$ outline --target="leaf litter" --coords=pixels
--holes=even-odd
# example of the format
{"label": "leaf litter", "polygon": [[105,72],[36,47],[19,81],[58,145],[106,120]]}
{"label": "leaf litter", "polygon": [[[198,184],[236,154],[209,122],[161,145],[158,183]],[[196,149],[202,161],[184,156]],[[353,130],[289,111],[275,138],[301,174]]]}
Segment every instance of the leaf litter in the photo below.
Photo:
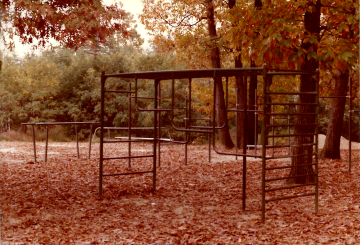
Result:
{"label": "leaf litter", "polygon": [[[266,223],[261,225],[261,161],[248,160],[246,210],[242,212],[242,157],[237,160],[213,154],[213,160],[209,163],[207,157],[207,146],[189,145],[188,166],[184,164],[184,147],[177,145],[162,145],[161,166],[157,170],[157,189],[152,191],[152,174],[111,177],[104,177],[103,198],[98,198],[98,170],[99,144],[94,144],[91,159],[87,159],[87,143],[81,143],[81,152],[80,159],[76,159],[76,151],[74,143],[64,143],[51,150],[62,154],[49,154],[47,164],[42,159],[44,154],[40,154],[39,162],[33,163],[32,142],[0,142],[1,192],[1,244],[196,244],[359,244],[359,151],[353,151],[353,164],[351,174],[347,170],[347,150],[341,150],[342,160],[319,160],[319,214],[314,213],[314,197],[308,197],[272,202],[266,205]],[[106,162],[104,168],[109,173],[129,171],[127,160]],[[133,159],[131,171],[150,170],[153,162],[149,159]],[[104,152],[109,155],[126,154],[126,144],[110,144]],[[134,154],[151,154],[151,145],[133,144]],[[44,147],[38,143],[38,153],[44,152]],[[18,151],[9,150],[14,148]]]}

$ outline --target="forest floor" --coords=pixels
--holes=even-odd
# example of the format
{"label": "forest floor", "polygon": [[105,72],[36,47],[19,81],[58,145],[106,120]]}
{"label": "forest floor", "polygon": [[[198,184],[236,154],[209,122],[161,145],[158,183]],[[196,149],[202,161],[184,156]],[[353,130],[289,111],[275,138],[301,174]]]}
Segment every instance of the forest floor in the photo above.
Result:
{"label": "forest floor", "polygon": [[[161,167],[157,167],[157,178],[156,191],[152,191],[152,174],[104,177],[102,200],[98,197],[99,163],[99,144],[94,144],[91,159],[87,159],[87,143],[80,143],[80,159],[76,159],[76,150],[75,143],[50,143],[47,163],[43,162],[44,152],[44,142],[37,144],[39,162],[33,163],[33,151],[31,142],[0,142],[1,198],[1,244],[205,244],[359,244],[359,149],[352,151],[352,172],[348,171],[348,150],[341,150],[341,160],[319,160],[319,212],[315,213],[314,196],[304,197],[266,203],[266,224],[261,224],[261,160],[253,158],[247,160],[246,210],[242,211],[242,156],[236,161],[234,157],[218,155],[213,152],[211,162],[208,162],[207,146],[189,145],[187,166],[184,163],[184,145],[164,145],[161,149]],[[112,173],[128,171],[127,160],[122,161],[107,161],[104,165],[104,173]],[[105,152],[105,156],[127,155],[127,145],[108,144]],[[151,159],[132,159],[132,171],[151,169]],[[133,144],[133,155],[151,154],[151,145],[141,143]],[[304,187],[295,190],[286,190],[283,194],[292,195],[314,190],[314,187]],[[290,163],[286,159],[276,163]]]}

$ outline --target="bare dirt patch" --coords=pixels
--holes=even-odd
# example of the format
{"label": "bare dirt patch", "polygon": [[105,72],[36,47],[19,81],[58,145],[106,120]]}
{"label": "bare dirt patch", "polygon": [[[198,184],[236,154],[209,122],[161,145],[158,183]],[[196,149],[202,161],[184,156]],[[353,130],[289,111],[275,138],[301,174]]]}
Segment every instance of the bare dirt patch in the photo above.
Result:
{"label": "bare dirt patch", "polygon": [[[184,146],[170,145],[162,146],[161,165],[158,169],[156,192],[152,191],[152,175],[144,175],[109,177],[104,179],[104,192],[102,200],[98,198],[98,168],[99,144],[94,144],[91,159],[87,159],[87,143],[81,143],[80,159],[76,159],[76,144],[72,142],[55,146],[57,154],[49,155],[48,162],[30,164],[33,159],[32,142],[0,142],[0,149],[16,148],[16,151],[0,152],[1,184],[1,244],[135,244],[203,243],[212,244],[220,243],[239,244],[359,244],[359,151],[353,151],[353,168],[351,174],[347,170],[347,150],[341,150],[342,160],[321,160],[319,166],[319,214],[314,213],[314,197],[306,197],[267,204],[266,223],[261,225],[261,163],[249,160],[247,175],[247,204],[246,211],[242,212],[242,158],[229,157],[216,159],[214,152],[212,163],[207,161],[207,146],[189,146],[189,155],[188,166],[184,165]],[[109,161],[103,169],[109,173],[127,171],[127,161]],[[106,154],[127,154],[126,144],[112,145],[106,149]],[[133,170],[146,170],[151,168],[151,160],[133,160]],[[137,154],[146,154],[151,151],[151,145],[133,144]],[[44,151],[44,147],[38,144],[38,152]],[[15,160],[17,164],[9,164]]]}

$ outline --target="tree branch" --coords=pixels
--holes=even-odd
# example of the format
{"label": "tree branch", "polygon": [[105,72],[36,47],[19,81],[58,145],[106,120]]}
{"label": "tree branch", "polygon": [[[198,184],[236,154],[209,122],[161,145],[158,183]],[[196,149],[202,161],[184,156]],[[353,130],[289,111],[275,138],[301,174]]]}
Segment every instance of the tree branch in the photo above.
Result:
{"label": "tree branch", "polygon": [[167,19],[163,18],[160,14],[160,19],[161,19],[167,24],[174,28],[176,28],[182,26],[187,27],[191,27],[196,25],[202,21],[204,19],[206,19],[206,17],[202,17],[197,21],[195,23],[189,24],[182,24],[184,21],[190,17],[194,17],[193,15],[189,14],[187,15],[180,20],[181,21],[176,24],[174,24],[170,22]]}

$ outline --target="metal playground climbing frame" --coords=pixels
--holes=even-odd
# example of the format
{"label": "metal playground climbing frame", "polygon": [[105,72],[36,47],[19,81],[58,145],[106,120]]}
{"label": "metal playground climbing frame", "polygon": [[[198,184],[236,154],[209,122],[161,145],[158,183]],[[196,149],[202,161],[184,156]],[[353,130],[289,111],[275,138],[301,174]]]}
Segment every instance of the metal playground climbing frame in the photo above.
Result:
{"label": "metal playground climbing frame", "polygon": [[[206,133],[211,141],[213,150],[218,154],[242,157],[243,176],[242,195],[242,209],[245,210],[246,200],[246,178],[247,158],[261,158],[262,223],[265,221],[265,205],[270,202],[307,196],[314,196],[315,202],[315,211],[318,212],[318,134],[319,92],[318,88],[319,78],[318,72],[268,69],[266,65],[262,67],[250,68],[216,69],[142,72],[135,73],[101,74],[101,100],[99,183],[99,195],[102,196],[103,182],[103,177],[136,174],[152,174],[152,180],[153,188],[156,189],[157,160],[160,165],[160,142],[182,144],[187,145],[191,133]],[[216,82],[225,82],[225,89],[224,98],[226,106],[226,113],[235,113],[236,117],[243,112],[244,122],[242,152],[238,152],[238,148],[236,144],[234,152],[222,151],[216,144],[216,136],[218,131],[226,126],[227,122],[223,125],[218,125],[217,110],[216,106],[217,95]],[[129,102],[129,120],[127,129],[128,135],[117,140],[104,140],[104,131],[108,126],[105,121],[105,106],[108,102],[105,96],[110,93],[128,94]],[[235,108],[228,108],[229,90],[229,84],[233,81],[232,77],[242,77],[247,85],[250,76],[262,77],[262,88],[256,90],[262,95],[262,104],[248,109],[247,101],[240,108],[237,96]],[[192,83],[196,82],[196,79],[209,79],[212,83],[213,97],[212,110],[210,118],[193,118],[192,113]],[[135,158],[148,158],[152,160],[152,170],[117,173],[104,173],[104,165],[108,160],[127,159],[129,168],[131,168],[131,161]],[[146,138],[132,137],[132,131],[141,129],[131,125],[131,114],[136,111],[148,112],[153,114],[152,138]],[[249,112],[262,117],[260,153],[247,147],[247,116]],[[300,92],[297,87],[275,87],[270,84],[276,79],[297,79],[303,75],[314,83],[313,91]],[[159,117],[164,111],[171,114],[171,126],[173,130],[183,132],[185,139],[181,141],[168,138],[161,138],[161,130],[164,126]],[[129,145],[127,156],[105,156],[104,150],[105,144],[127,141]],[[184,86],[188,86],[187,102],[184,108],[176,107],[175,96],[177,92],[175,84],[180,82]],[[131,151],[131,143],[144,142],[152,142],[152,154],[144,155],[134,155]],[[161,104],[161,89],[160,82],[171,82],[171,107],[163,108]],[[138,83],[142,81],[152,85],[154,95],[150,97],[144,97],[138,88]],[[112,89],[106,84],[109,78],[128,83],[128,89],[123,90]],[[174,110],[184,110],[185,126],[181,127],[175,124],[174,116]],[[143,99],[152,100],[152,108],[140,108],[137,103]],[[289,183],[289,179],[304,178],[312,178],[313,181],[300,184]],[[312,170],[299,175],[289,173],[299,168],[305,168]],[[206,120],[210,122],[205,126],[196,126],[192,123],[197,120]],[[301,147],[306,150],[299,154],[291,149]],[[298,118],[312,118],[308,124]],[[306,133],[298,133],[301,127],[307,127]],[[135,101],[135,109],[132,108],[131,100]],[[297,158],[296,165],[291,160]],[[244,98],[248,97],[247,91]],[[267,144],[272,140],[273,144]],[[310,99],[300,99],[305,97]],[[235,132],[237,136],[240,132]]]}

